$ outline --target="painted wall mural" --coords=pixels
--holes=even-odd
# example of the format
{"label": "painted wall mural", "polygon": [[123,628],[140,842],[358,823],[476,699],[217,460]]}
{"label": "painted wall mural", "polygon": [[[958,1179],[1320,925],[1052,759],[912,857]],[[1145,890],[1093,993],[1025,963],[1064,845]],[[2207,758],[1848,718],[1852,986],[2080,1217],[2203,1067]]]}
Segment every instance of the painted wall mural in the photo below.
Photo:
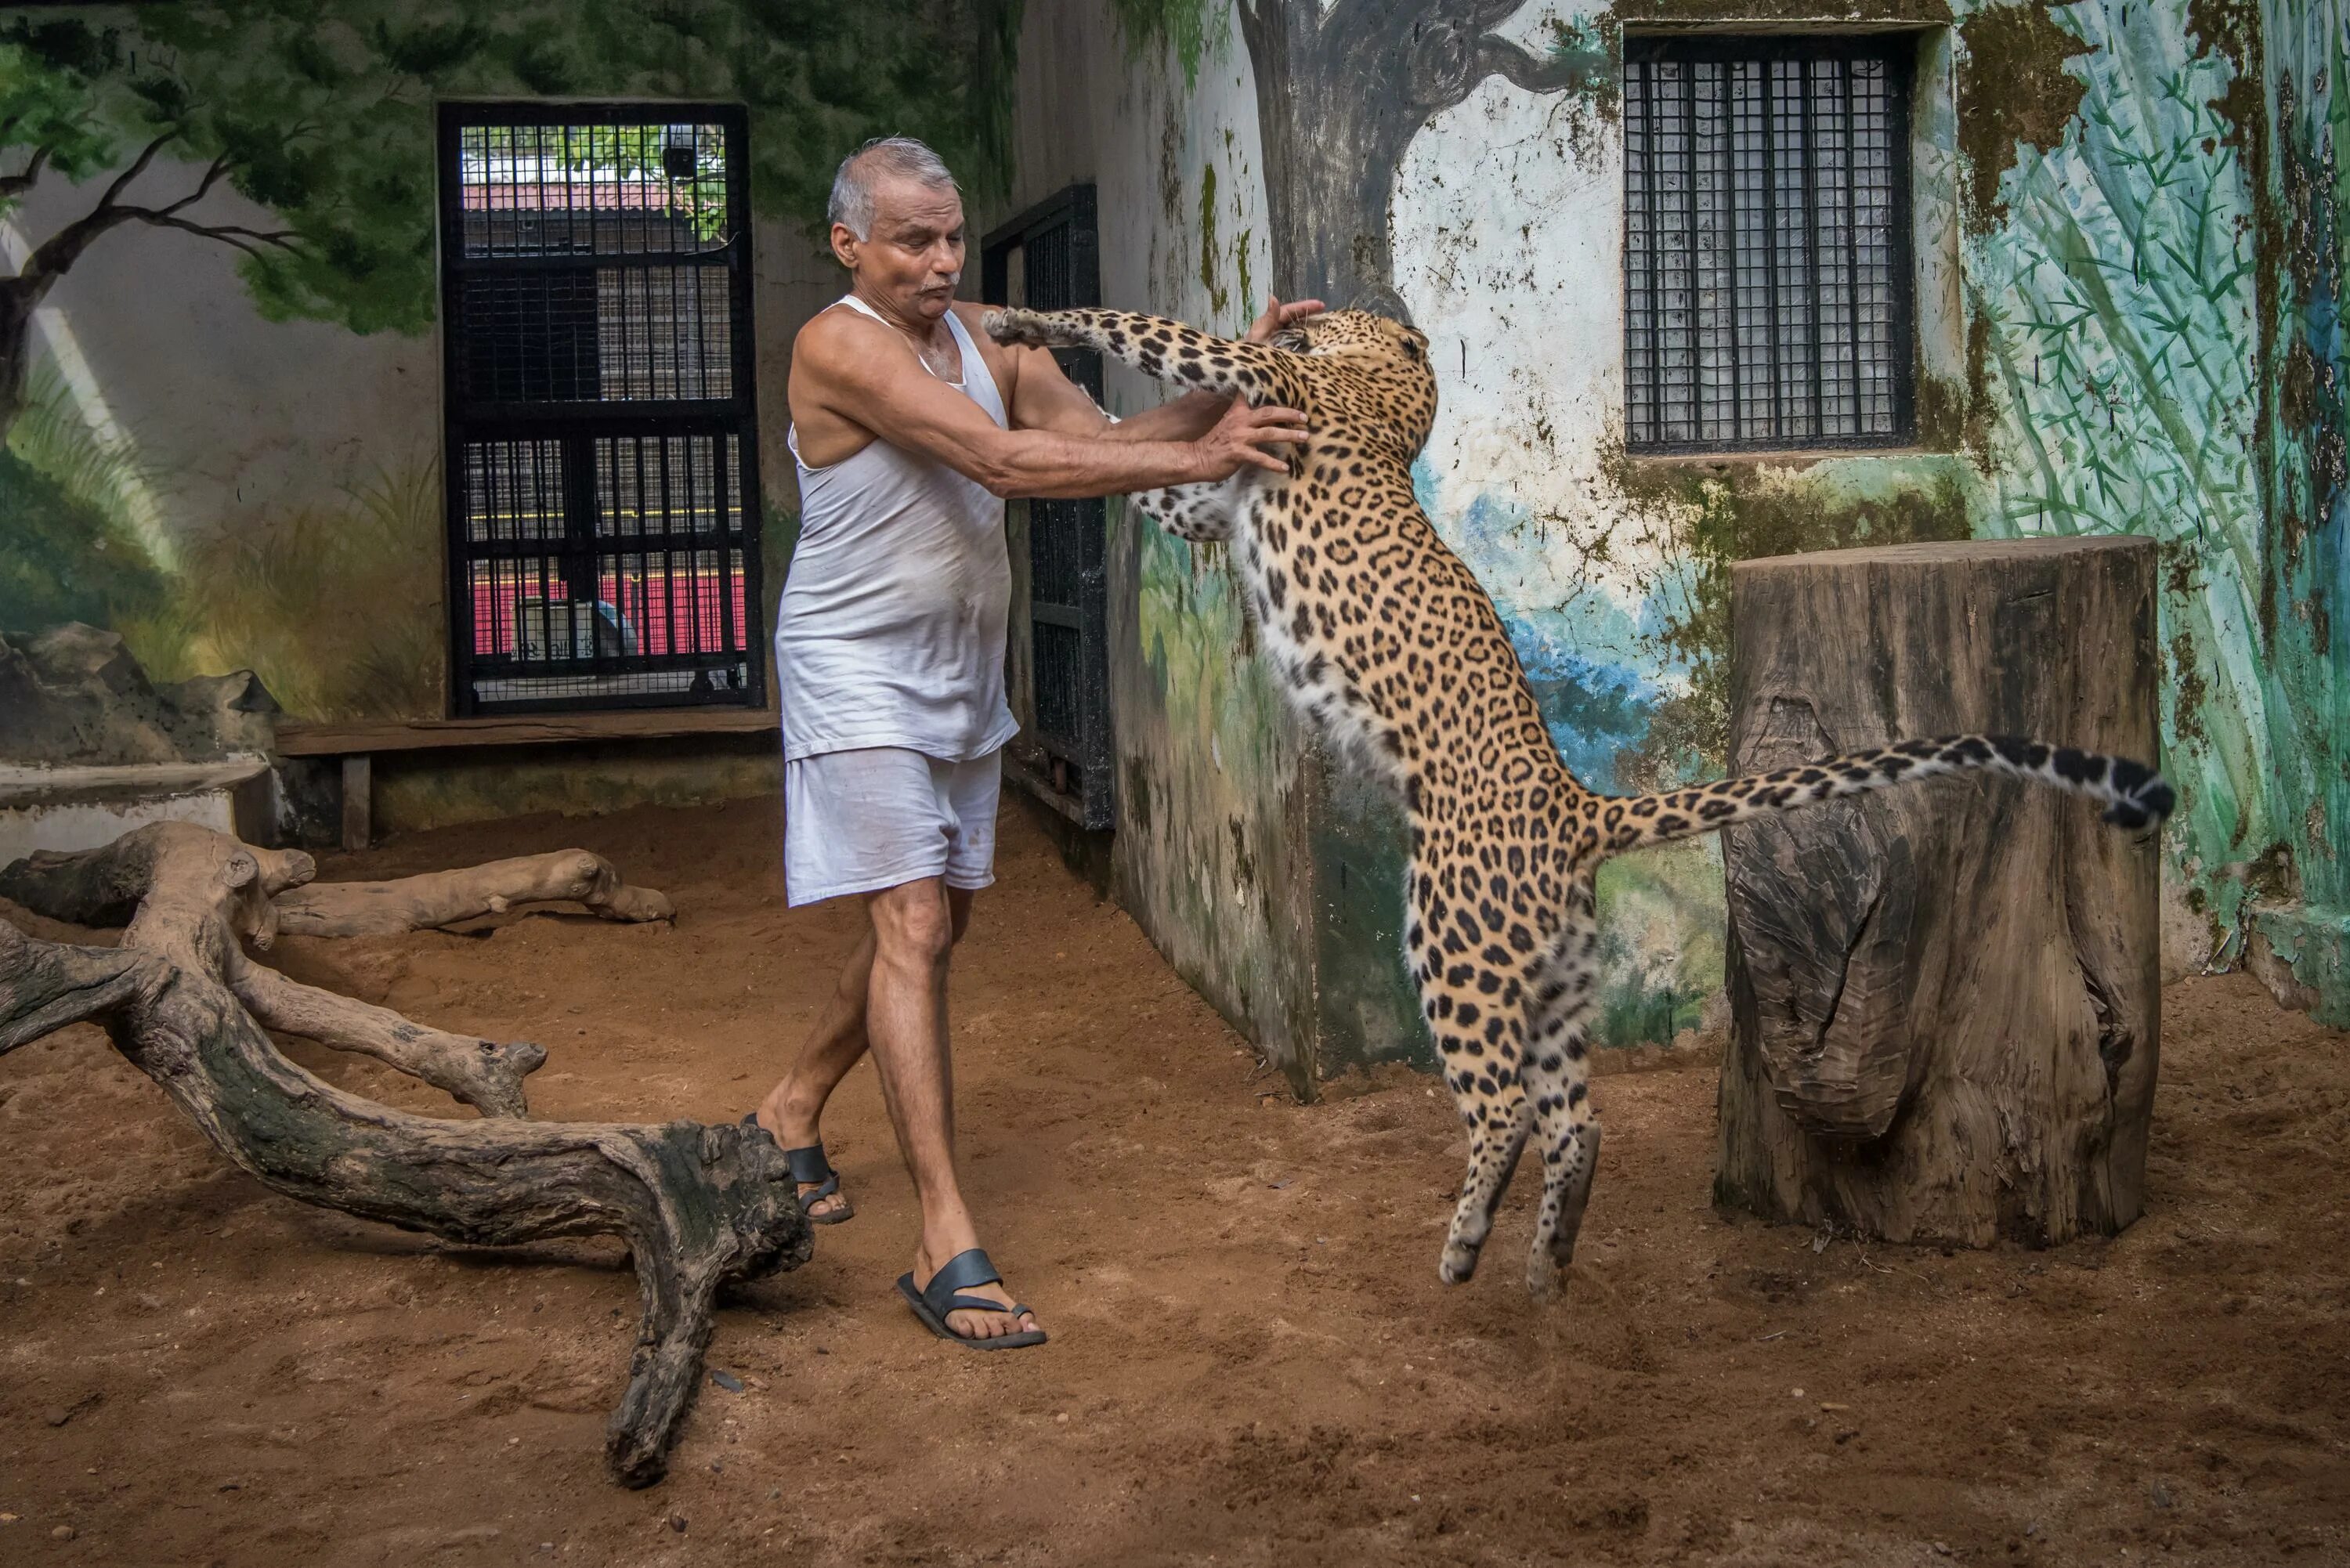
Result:
{"label": "painted wall mural", "polygon": [[[1666,0],[1611,6],[1435,4],[1379,8],[1384,43],[1340,36],[1370,12],[1311,4],[1116,0],[1112,9],[1149,67],[1207,75],[1172,44],[1236,37],[1261,109],[1274,289],[1296,280],[1368,294],[1383,283],[1435,342],[1446,403],[1418,473],[1423,504],[1496,598],[1570,764],[1601,788],[1640,789],[1717,773],[1722,767],[1729,566],[1748,556],[1866,543],[2063,532],[2150,533],[2165,546],[2166,760],[2187,801],[2172,830],[2170,957],[2175,965],[2254,961],[2275,987],[2337,1019],[2350,1017],[2342,829],[2350,804],[2350,577],[2345,577],[2340,167],[2334,151],[2345,35],[2340,2],[2232,5],[2162,0],[2043,5],[1857,0],[1840,14],[1917,27],[1921,452],[1792,462],[1638,461],[1623,453],[1622,150],[1615,121],[1615,60],[1623,26],[1727,15],[1728,7]],[[1718,854],[1710,845],[1611,867],[1607,1038],[1656,1039],[1695,1022],[1721,981]],[[1393,862],[1378,812],[1326,785],[1345,877],[1384,888]],[[1400,127],[1355,161],[1279,154],[1288,126],[1387,114]],[[1387,932],[1369,921],[1348,962],[1392,967]],[[1736,15],[1817,17],[1820,6],[1763,5]],[[1374,1020],[1352,1049],[1399,1048]]]}
{"label": "painted wall mural", "polygon": [[[2334,305],[2342,247],[2329,88],[2343,59],[2345,12],[2339,5],[2281,4],[2261,8],[2142,4],[2131,21],[2119,5],[2080,4],[2049,11],[2065,74],[2079,85],[2078,107],[2049,146],[2021,148],[1967,254],[1970,307],[1979,318],[1990,495],[1979,521],[1983,533],[2138,533],[2163,541],[2166,763],[2183,792],[2170,839],[2193,941],[2222,962],[2251,961],[2276,990],[2336,1023],[2350,1022],[2350,972],[2343,950],[2350,912],[2339,827],[2350,801],[2350,670],[2338,618],[2350,596],[2344,563],[2342,350]],[[1973,41],[1985,10],[1961,26]]]}
{"label": "painted wall mural", "polygon": [[2274,638],[2272,668],[2295,742],[2281,774],[2277,831],[2294,857],[2290,878],[2270,907],[2255,909],[2250,923],[2282,962],[2272,986],[2289,977],[2319,1018],[2350,1027],[2350,350],[2343,318],[2346,269],[2350,269],[2350,174],[2341,155],[2350,139],[2350,6],[2337,0],[2265,5],[2259,13],[2264,81],[2275,140],[2261,197],[2270,218],[2262,226],[2272,305],[2263,321],[2282,372],[2269,401],[2270,490],[2262,627]]}
{"label": "painted wall mural", "polygon": [[2118,5],[2079,5],[2050,14],[2079,108],[2050,147],[2019,151],[1968,244],[1969,304],[1980,321],[1991,476],[1982,527],[1994,534],[2142,533],[2161,539],[2165,559],[2166,763],[2183,792],[2172,838],[2191,891],[2230,941],[2260,856],[2279,840],[2285,774],[2299,766],[2291,696],[2266,646],[2261,604],[2266,581],[2260,287],[2247,138],[2228,117],[2239,67],[2194,31],[2184,8],[2140,5],[2137,26],[2121,26]]}
{"label": "painted wall mural", "polygon": [[[828,280],[812,259],[832,167],[868,135],[910,130],[942,148],[983,201],[1006,178],[1019,0],[887,0],[854,6],[777,7],[747,0],[696,0],[654,7],[605,1],[241,0],[226,3],[11,9],[0,25],[0,625],[34,628],[73,618],[120,629],[157,678],[251,665],[289,711],[309,718],[438,716],[444,701],[433,104],[442,97],[711,99],[750,104],[752,187],[770,395],[778,407],[789,327]],[[769,552],[788,541],[788,514],[770,520]],[[788,463],[769,494],[790,497]]]}
{"label": "painted wall mural", "polygon": [[[1178,971],[1262,1048],[1299,1093],[1310,1093],[1318,1023],[1312,860],[1296,810],[1305,762],[1268,673],[1250,654],[1251,634],[1225,550],[1173,540],[1114,502],[1108,555],[1119,815],[1115,857],[1119,895]],[[1039,196],[1072,177],[1093,177],[1100,193],[1105,295],[1237,332],[1263,307],[1268,249],[1253,99],[1226,31],[1202,31],[1188,57],[1180,32],[1168,50],[1170,69],[1136,68],[1138,91],[1120,94],[1112,80],[1091,104],[1045,88],[1021,100],[1064,120],[1054,140],[1082,149],[1076,163],[1024,145],[1018,177]],[[1033,36],[1024,42],[1024,70],[1046,82],[1066,81],[1076,64],[1124,49],[1105,17],[1059,42],[1059,61]],[[1114,412],[1157,402],[1160,390],[1114,367],[1107,389]]]}
{"label": "painted wall mural", "polygon": [[[1616,70],[1624,27],[1725,14],[1703,0],[1426,0],[1373,6],[1299,0],[1125,0],[1023,9],[1014,0],[906,0],[783,9],[748,0],[530,0],[525,5],[263,2],[13,10],[0,26],[0,623],[89,619],[122,629],[158,677],[251,663],[291,710],[326,718],[438,712],[441,685],[430,105],[436,93],[702,96],[751,102],[768,406],[779,407],[786,317],[823,297],[805,232],[837,151],[868,133],[911,129],[946,150],[985,211],[1010,211],[1079,178],[1101,187],[1104,286],[1111,298],[1235,330],[1276,290],[1401,307],[1435,340],[1445,407],[1416,478],[1430,516],[1496,597],[1565,756],[1597,786],[1650,788],[1721,769],[1729,566],[1745,556],[1868,542],[2055,531],[2154,532],[2166,547],[2167,761],[2188,798],[2174,835],[2179,961],[2253,961],[2334,1019],[2349,1018],[2350,511],[2344,479],[2345,0],[2087,0],[2069,5],[1839,0],[1839,17],[1919,28],[1920,452],[1788,463],[1637,460],[1623,452],[1622,164]],[[1221,555],[1169,540],[1112,509],[1125,893],[1178,967],[1298,1075],[1423,1047],[1397,962],[1399,833],[1393,807],[1320,767],[1263,682]],[[1705,845],[1610,866],[1605,1037],[1652,1041],[1697,1023],[1720,987],[1721,926],[1717,852]],[[1736,14],[1817,17],[1817,4],[1764,0]],[[1113,406],[1137,408],[1158,394],[1114,374]]]}

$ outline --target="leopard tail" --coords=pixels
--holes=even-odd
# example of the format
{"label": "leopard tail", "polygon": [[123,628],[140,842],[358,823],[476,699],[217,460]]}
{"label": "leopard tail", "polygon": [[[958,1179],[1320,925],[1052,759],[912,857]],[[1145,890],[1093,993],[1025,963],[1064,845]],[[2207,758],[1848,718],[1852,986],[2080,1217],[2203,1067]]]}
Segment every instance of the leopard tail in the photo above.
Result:
{"label": "leopard tail", "polygon": [[2156,770],[2132,760],[2013,737],[1965,735],[1905,742],[1796,766],[1674,791],[1604,800],[1599,821],[1605,850],[1610,854],[1680,840],[1772,813],[1877,790],[1914,780],[1982,769],[2041,783],[2100,802],[2105,820],[2125,828],[2139,828],[2168,816],[2175,804],[2175,790]]}

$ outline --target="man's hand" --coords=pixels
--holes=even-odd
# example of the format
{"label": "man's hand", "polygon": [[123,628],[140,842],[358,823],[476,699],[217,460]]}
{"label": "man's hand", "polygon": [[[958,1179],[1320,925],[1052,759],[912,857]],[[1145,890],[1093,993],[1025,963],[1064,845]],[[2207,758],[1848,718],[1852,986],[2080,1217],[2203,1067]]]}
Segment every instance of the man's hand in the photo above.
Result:
{"label": "man's hand", "polygon": [[[1296,445],[1305,432],[1305,416],[1301,411],[1279,406],[1252,408],[1243,399],[1231,399],[1217,421],[1196,443],[1212,472],[1203,477],[1220,481],[1243,466],[1255,466],[1271,472],[1286,473],[1288,462],[1267,449]],[[1317,299],[1285,303],[1269,296],[1266,308],[1246,332],[1244,341],[1265,343],[1291,324],[1324,311],[1324,303]],[[1191,397],[1206,400],[1213,394],[1193,393]]]}
{"label": "man's hand", "polygon": [[1276,406],[1253,407],[1243,400],[1234,398],[1213,427],[1193,443],[1200,452],[1204,471],[1199,477],[1202,481],[1219,481],[1250,464],[1274,472],[1287,473],[1287,460],[1266,449],[1296,445],[1303,438],[1307,417],[1299,410]]}
{"label": "man's hand", "polygon": [[1266,309],[1253,324],[1245,335],[1245,341],[1263,343],[1268,341],[1280,331],[1296,321],[1323,312],[1326,307],[1322,300],[1313,299],[1284,304],[1276,297],[1269,296]]}

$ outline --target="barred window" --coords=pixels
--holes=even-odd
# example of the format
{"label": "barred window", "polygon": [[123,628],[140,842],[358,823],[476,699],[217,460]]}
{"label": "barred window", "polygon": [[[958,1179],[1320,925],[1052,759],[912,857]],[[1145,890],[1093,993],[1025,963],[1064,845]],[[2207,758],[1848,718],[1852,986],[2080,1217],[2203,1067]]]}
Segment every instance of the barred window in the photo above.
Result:
{"label": "barred window", "polygon": [[462,102],[441,105],[442,230],[453,698],[458,714],[764,703],[766,666],[752,324],[747,121],[739,105]]}
{"label": "barred window", "polygon": [[1899,39],[1652,37],[1627,39],[1623,111],[1626,152],[1627,449],[1650,452],[1897,444],[1912,439],[1908,59]]}

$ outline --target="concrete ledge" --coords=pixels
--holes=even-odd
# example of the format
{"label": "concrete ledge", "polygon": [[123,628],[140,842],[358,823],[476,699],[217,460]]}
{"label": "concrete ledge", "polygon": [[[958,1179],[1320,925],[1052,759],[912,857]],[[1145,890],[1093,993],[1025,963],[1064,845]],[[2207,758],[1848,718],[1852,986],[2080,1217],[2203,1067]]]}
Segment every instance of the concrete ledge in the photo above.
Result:
{"label": "concrete ledge", "polygon": [[282,755],[337,757],[398,751],[509,746],[588,741],[671,738],[690,735],[780,732],[776,709],[711,704],[696,707],[512,715],[484,718],[338,722],[282,722],[276,728],[277,746]]}
{"label": "concrete ledge", "polygon": [[246,756],[218,763],[46,767],[0,764],[0,865],[40,850],[68,851],[101,846],[135,827],[163,820],[187,821],[232,834],[254,845],[274,844],[277,814],[274,775],[265,759]]}

